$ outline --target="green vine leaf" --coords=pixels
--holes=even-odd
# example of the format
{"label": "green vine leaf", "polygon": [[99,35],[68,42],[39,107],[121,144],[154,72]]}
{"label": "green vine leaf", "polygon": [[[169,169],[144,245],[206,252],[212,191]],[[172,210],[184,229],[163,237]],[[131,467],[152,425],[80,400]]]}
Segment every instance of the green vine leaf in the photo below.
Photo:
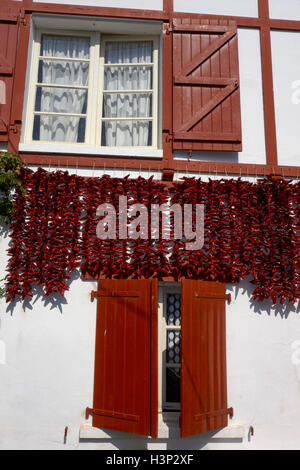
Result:
{"label": "green vine leaf", "polygon": [[[4,287],[0,285],[0,299],[6,296],[6,291],[5,287]],[[0,284],[1,283],[5,281],[5,279],[1,279],[3,280],[0,280]]]}
{"label": "green vine leaf", "polygon": [[12,215],[14,211],[14,205],[12,199],[16,188],[20,189],[22,193],[25,193],[25,190],[21,182],[20,177],[20,173],[23,163],[18,155],[8,152],[0,152],[0,222],[9,223],[11,219]]}

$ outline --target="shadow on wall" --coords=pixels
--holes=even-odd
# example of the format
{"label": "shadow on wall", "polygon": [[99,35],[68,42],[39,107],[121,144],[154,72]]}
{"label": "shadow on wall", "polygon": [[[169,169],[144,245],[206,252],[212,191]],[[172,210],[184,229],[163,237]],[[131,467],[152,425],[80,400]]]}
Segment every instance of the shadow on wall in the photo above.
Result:
{"label": "shadow on wall", "polygon": [[268,299],[261,302],[253,299],[252,294],[253,290],[255,289],[255,285],[251,283],[252,277],[248,276],[245,280],[239,282],[239,284],[227,284],[226,286],[227,290],[232,292],[232,300],[236,300],[239,296],[243,295],[248,297],[249,304],[252,311],[261,315],[265,313],[269,315],[279,316],[283,319],[287,319],[291,313],[300,313],[300,299],[295,304],[285,301],[282,305],[278,299],[276,304],[273,304],[272,300]]}
{"label": "shadow on wall", "polygon": [[[247,296],[248,302],[252,311],[261,315],[266,313],[270,316],[272,315],[279,316],[283,319],[287,319],[291,313],[300,313],[300,300],[294,304],[287,301],[280,305],[279,299],[275,305],[270,298],[261,302],[253,299],[252,294],[255,287],[251,282],[251,276],[250,276],[238,284],[227,284],[226,289],[232,293],[232,300],[237,300],[240,295]],[[27,309],[32,310],[34,305],[40,300],[42,299],[45,307],[50,305],[51,309],[57,309],[63,314],[63,306],[67,305],[68,301],[58,293],[51,294],[47,298],[44,294],[43,288],[40,286],[35,286],[33,289],[33,297],[27,297],[23,302],[23,307],[24,311]],[[71,286],[72,282],[80,278],[81,274],[79,270],[75,270],[70,276],[70,278],[67,282],[68,286]],[[8,304],[6,311],[12,315],[19,301],[13,301]],[[82,280],[82,282],[92,282],[89,280]]]}
{"label": "shadow on wall", "polygon": [[215,431],[198,435],[188,438],[177,438],[178,432],[176,432],[176,437],[172,437],[172,431],[170,434],[170,438],[160,438],[156,439],[130,434],[107,430],[105,430],[106,438],[100,438],[80,439],[79,442],[84,445],[93,444],[93,449],[104,450],[109,450],[113,449],[120,450],[200,450],[206,447],[209,449],[209,444],[240,444],[243,442],[243,438],[215,438],[214,435],[219,431]]}
{"label": "shadow on wall", "polygon": [[[26,297],[22,303],[22,307],[25,312],[26,309],[33,310],[34,305],[40,300],[44,300],[43,301],[44,308],[50,305],[51,310],[58,309],[63,314],[63,306],[69,304],[66,298],[57,293],[50,294],[47,298],[45,295],[42,286],[36,286],[32,288],[33,297]],[[69,288],[73,281],[79,279],[81,275],[79,271],[75,269],[70,276],[70,278],[67,282]],[[13,315],[15,308],[19,304],[20,300],[16,300],[10,302],[7,307],[6,311],[12,315]],[[70,291],[66,291],[66,294]]]}

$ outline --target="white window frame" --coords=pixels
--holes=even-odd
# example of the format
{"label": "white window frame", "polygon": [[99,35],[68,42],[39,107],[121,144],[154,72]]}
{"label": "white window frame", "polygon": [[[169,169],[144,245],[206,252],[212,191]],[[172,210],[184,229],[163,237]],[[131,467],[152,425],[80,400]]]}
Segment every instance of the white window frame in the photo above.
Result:
{"label": "white window frame", "polygon": [[[164,413],[168,411],[175,411],[180,412],[180,402],[176,403],[166,402],[166,367],[167,331],[170,330],[174,330],[181,331],[181,326],[167,325],[167,294],[181,294],[181,287],[180,283],[172,283],[164,282],[159,284],[159,297],[158,314],[159,318],[158,323],[159,332],[158,337],[158,405],[159,413]],[[179,369],[181,366],[179,363]]]}
{"label": "white window frame", "polygon": [[[112,155],[145,156],[162,157],[161,143],[159,137],[159,129],[161,122],[159,104],[160,99],[159,87],[161,62],[160,57],[160,35],[153,35],[103,34],[99,31],[93,32],[72,30],[50,29],[34,29],[34,36],[31,63],[29,75],[28,98],[25,113],[25,123],[23,135],[19,150],[24,152],[37,150],[44,151],[79,154]],[[35,110],[36,90],[38,82],[38,71],[40,55],[41,39],[43,34],[61,36],[90,37],[90,60],[88,94],[85,143],[55,142],[33,140],[33,130]],[[148,120],[153,122],[152,129],[152,146],[101,146],[102,107],[103,99],[104,67],[104,47],[106,41],[121,41],[119,40],[129,41],[148,40],[153,42],[153,90],[152,117]]]}

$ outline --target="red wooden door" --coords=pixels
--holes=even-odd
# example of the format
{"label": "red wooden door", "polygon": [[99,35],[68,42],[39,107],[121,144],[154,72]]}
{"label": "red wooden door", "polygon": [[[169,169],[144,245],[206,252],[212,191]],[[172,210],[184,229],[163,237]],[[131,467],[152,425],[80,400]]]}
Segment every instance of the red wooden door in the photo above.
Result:
{"label": "red wooden door", "polygon": [[237,28],[234,22],[226,20],[217,20],[181,19],[175,18],[173,27],[173,149],[228,151],[241,151],[241,125],[237,36]]}
{"label": "red wooden door", "polygon": [[154,292],[157,287],[157,283],[150,280],[100,280],[98,288],[98,298],[95,363],[94,402],[93,413],[93,426],[144,435],[156,435],[157,429],[157,387],[153,387],[152,376],[157,385],[157,342],[156,323],[157,309],[154,303],[157,298]]}
{"label": "red wooden door", "polygon": [[218,429],[228,425],[228,415],[233,411],[227,407],[226,349],[225,302],[225,287],[224,283],[188,280],[182,280],[182,333],[181,406],[181,436],[186,437]]}

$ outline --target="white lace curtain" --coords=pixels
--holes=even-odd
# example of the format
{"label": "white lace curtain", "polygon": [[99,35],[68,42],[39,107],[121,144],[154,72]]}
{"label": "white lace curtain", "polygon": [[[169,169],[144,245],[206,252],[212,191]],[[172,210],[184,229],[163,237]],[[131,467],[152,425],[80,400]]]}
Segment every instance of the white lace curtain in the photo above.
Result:
{"label": "white lace curtain", "polygon": [[[34,134],[35,140],[64,142],[73,143],[85,141],[85,132],[89,78],[89,72],[90,42],[89,38],[43,35],[41,49],[37,91],[36,96]],[[151,145],[152,139],[152,120],[147,118],[152,118],[153,56],[152,41],[112,41],[105,44],[104,89],[103,93],[102,126],[102,134],[101,138],[103,146],[144,146]]]}
{"label": "white lace curtain", "polygon": [[[80,88],[88,86],[89,70],[89,38],[66,37],[62,36],[58,37],[44,35],[42,41],[41,56],[46,57],[40,60],[38,81],[45,85],[37,88],[36,105],[36,110],[45,113],[55,113],[55,115],[51,114],[39,114],[37,120],[39,127],[39,140],[50,141],[70,142],[71,143],[84,141],[85,125],[86,118],[85,117],[87,101],[87,88]],[[51,87],[46,85],[56,85]]]}
{"label": "white lace curtain", "polygon": [[[146,90],[152,90],[153,72],[152,60],[153,50],[151,41],[117,41],[115,42],[107,42],[105,48],[104,92],[103,101],[103,114],[102,145],[115,146],[144,146],[151,145],[151,121],[146,119],[152,116],[152,91],[146,92]],[[107,122],[104,118],[110,118]],[[125,118],[131,118],[127,122]],[[119,121],[118,118],[124,118]]]}

